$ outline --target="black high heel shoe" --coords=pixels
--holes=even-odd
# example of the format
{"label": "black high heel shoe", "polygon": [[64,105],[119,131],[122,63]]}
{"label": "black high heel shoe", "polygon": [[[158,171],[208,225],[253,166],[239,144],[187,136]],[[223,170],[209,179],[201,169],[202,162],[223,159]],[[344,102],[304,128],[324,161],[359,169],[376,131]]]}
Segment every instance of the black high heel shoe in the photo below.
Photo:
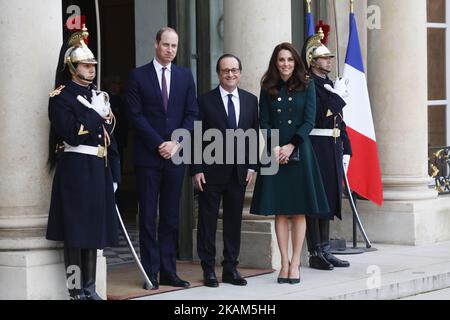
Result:
{"label": "black high heel shoe", "polygon": [[279,284],[283,284],[290,283],[290,279],[288,278],[283,278],[279,277],[278,276],[277,281]]}
{"label": "black high heel shoe", "polygon": [[300,283],[300,266],[298,267],[299,273],[299,277],[297,278],[288,278],[288,283],[291,284],[296,284]]}
{"label": "black high heel shoe", "polygon": [[[282,284],[290,283],[289,282],[289,278],[278,277],[277,279],[277,283]],[[288,268],[288,270],[290,266],[290,262]]]}

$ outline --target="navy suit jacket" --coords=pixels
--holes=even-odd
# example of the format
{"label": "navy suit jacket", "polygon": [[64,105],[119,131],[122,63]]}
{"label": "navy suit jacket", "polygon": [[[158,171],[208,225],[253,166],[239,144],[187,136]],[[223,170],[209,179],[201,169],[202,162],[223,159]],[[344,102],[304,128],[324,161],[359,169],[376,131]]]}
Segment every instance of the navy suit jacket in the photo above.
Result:
{"label": "navy suit jacket", "polygon": [[171,71],[170,93],[169,98],[167,112],[164,109],[161,91],[157,75],[152,61],[148,64],[135,69],[130,73],[127,90],[127,113],[131,124],[135,129],[136,133],[134,143],[134,162],[135,166],[157,167],[165,160],[159,155],[158,148],[163,142],[171,140],[172,131],[182,128],[192,131],[194,127],[194,122],[198,116],[198,107],[196,99],[196,92],[194,80],[190,70],[172,64]]}
{"label": "navy suit jacket", "polygon": [[[202,122],[202,134],[209,129],[217,129],[221,131],[224,138],[227,129],[229,129],[227,120],[228,118],[220,92],[219,87],[203,95],[198,98],[199,108],[199,118]],[[253,129],[258,134],[259,130],[258,111],[258,102],[256,96],[242,89],[238,89],[240,104],[240,116],[238,122],[238,129],[246,130]],[[208,165],[204,163],[202,164],[194,164],[190,166],[190,174],[193,176],[198,173],[204,173],[207,183],[214,184],[224,184],[228,182],[235,166],[227,164],[214,164]],[[245,186],[248,169],[258,170],[256,164],[250,164],[249,153],[250,144],[246,141],[245,150],[239,150],[239,152],[245,151],[246,164],[237,165],[237,172],[239,183]],[[203,149],[210,143],[206,141],[203,145]],[[223,153],[224,157],[227,153],[225,145]],[[237,148],[236,143],[234,146],[236,155]]]}

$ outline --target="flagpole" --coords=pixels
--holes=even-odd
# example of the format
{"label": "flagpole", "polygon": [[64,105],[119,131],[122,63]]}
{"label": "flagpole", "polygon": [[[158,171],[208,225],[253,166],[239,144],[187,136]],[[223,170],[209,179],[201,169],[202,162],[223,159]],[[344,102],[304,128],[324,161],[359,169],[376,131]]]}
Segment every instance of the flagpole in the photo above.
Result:
{"label": "flagpole", "polygon": [[334,15],[335,30],[336,50],[336,64],[337,72],[336,77],[338,78],[340,75],[340,63],[339,44],[338,30],[337,13],[337,9],[336,0],[333,1]]}
{"label": "flagpole", "polygon": [[98,90],[101,90],[101,86],[102,68],[102,63],[101,56],[102,58],[101,43],[101,29],[100,14],[99,1],[95,0],[96,19],[97,35],[97,58],[98,62],[97,69],[97,86]]}

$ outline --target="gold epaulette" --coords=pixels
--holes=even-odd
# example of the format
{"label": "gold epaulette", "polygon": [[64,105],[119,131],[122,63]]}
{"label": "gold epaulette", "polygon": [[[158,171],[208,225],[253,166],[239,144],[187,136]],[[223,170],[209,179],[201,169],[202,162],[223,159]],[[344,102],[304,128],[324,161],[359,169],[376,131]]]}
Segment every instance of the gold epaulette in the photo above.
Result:
{"label": "gold epaulette", "polygon": [[66,86],[62,85],[60,86],[56,89],[53,91],[49,93],[49,96],[52,98],[59,95],[65,87]]}

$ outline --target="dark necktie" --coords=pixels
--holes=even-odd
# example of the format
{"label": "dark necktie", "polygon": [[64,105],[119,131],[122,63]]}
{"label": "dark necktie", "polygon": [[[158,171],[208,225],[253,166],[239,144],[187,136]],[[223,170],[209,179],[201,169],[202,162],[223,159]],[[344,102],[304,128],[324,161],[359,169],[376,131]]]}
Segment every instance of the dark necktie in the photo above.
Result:
{"label": "dark necktie", "polygon": [[161,81],[162,85],[162,96],[163,104],[165,111],[167,111],[168,103],[168,99],[169,101],[168,95],[167,84],[165,76],[166,67],[163,67],[162,70],[162,77]]}
{"label": "dark necktie", "polygon": [[229,128],[233,129],[237,129],[237,125],[235,107],[232,99],[233,95],[232,94],[228,94],[228,107],[227,105],[228,113],[228,124]]}

